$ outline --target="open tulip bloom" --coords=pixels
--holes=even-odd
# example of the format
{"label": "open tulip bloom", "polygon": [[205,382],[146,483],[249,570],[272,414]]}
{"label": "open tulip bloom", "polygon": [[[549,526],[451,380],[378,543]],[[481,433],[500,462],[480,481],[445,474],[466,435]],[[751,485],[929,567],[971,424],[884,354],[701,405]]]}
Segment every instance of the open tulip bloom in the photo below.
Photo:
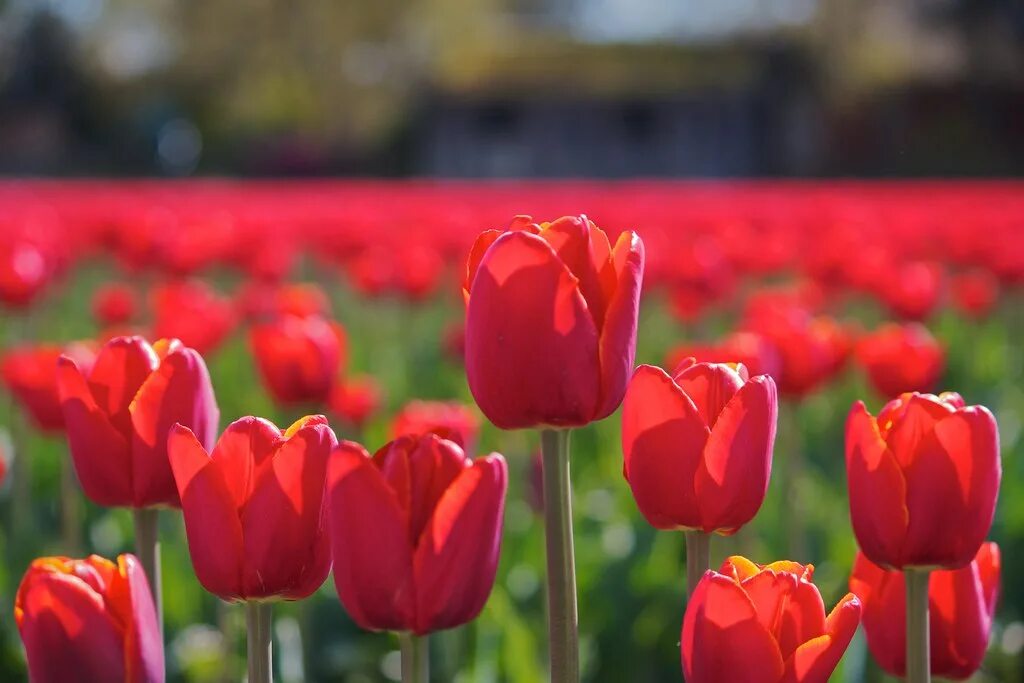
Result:
{"label": "open tulip bloom", "polygon": [[491,422],[503,429],[542,428],[549,611],[549,639],[552,680],[578,680],[578,640],[569,474],[569,431],[562,431],[608,417],[620,404],[634,363],[638,312],[645,258],[643,242],[634,232],[623,232],[612,247],[607,235],[586,217],[564,217],[550,223],[535,224],[529,216],[518,216],[506,230],[489,230],[479,235],[469,255],[464,286],[466,305],[465,365],[469,387],[480,409]]}
{"label": "open tulip bloom", "polygon": [[152,345],[139,336],[113,338],[102,347],[88,373],[84,373],[71,356],[61,356],[57,363],[57,385],[66,427],[66,432],[77,476],[86,495],[98,505],[134,508],[137,551],[149,577],[160,613],[159,551],[156,507],[180,507],[180,500],[168,460],[167,447],[168,432],[177,422],[188,426],[204,444],[213,443],[220,415],[207,369],[201,356],[175,339],[161,340]]}
{"label": "open tulip bloom", "polygon": [[687,683],[826,683],[843,655],[860,622],[862,604],[854,594],[848,593],[827,616],[821,594],[812,582],[813,566],[783,560],[762,566],[738,556],[727,558],[718,572],[708,571],[697,585],[687,605],[681,635],[682,666]]}
{"label": "open tulip bloom", "polygon": [[224,600],[246,602],[249,625],[250,682],[259,683],[270,679],[270,601],[297,600],[310,596],[324,581],[331,567],[325,500],[328,455],[338,442],[323,416],[304,416],[283,432],[267,420],[249,416],[229,424],[210,454],[189,429],[177,424],[168,439],[169,459],[181,498],[188,545],[195,573],[204,588]]}
{"label": "open tulip bloom", "polygon": [[998,432],[994,416],[983,406],[966,406],[958,393],[933,394],[904,394],[887,404],[875,419],[859,401],[853,406],[846,425],[846,458],[852,526],[863,554],[877,566],[905,571],[907,610],[907,679],[913,683],[929,681],[929,573],[935,569],[959,569],[974,560],[992,524],[1001,475]]}
{"label": "open tulip bloom", "polygon": [[[930,575],[929,597],[930,669],[932,674],[955,680],[967,679],[980,667],[988,645],[999,589],[1001,563],[999,549],[995,543],[988,542],[982,545],[973,561],[965,567],[954,570],[937,570]],[[859,552],[850,579],[850,590],[860,598],[864,606],[863,620],[868,646],[875,660],[890,675],[902,678],[906,675],[906,624],[907,620],[904,576],[902,572],[884,570]]]}
{"label": "open tulip bloom", "polygon": [[120,555],[115,563],[94,555],[82,560],[59,557],[46,557],[33,561],[21,582],[15,598],[14,616],[26,651],[30,679],[35,683],[67,683],[71,681],[123,681],[127,683],[162,683],[165,678],[161,632],[152,596],[143,568],[133,555]]}
{"label": "open tulip bloom", "polygon": [[750,379],[743,364],[697,363],[690,357],[670,376],[658,367],[643,365],[637,369],[627,389],[622,412],[622,442],[624,457],[624,473],[640,511],[653,527],[686,530],[688,579],[690,591],[708,568],[708,533],[731,534],[753,519],[763,503],[769,482],[777,417],[777,393],[773,378],[763,375]]}
{"label": "open tulip bloom", "polygon": [[426,681],[426,639],[413,638],[466,623],[478,616],[492,590],[500,549],[504,504],[507,486],[507,466],[501,455],[495,453],[473,460],[466,457],[460,445],[431,433],[401,437],[381,448],[373,457],[358,443],[343,441],[332,456],[329,467],[330,513],[335,586],[342,604],[355,622],[366,629],[399,631],[402,636],[403,680]]}

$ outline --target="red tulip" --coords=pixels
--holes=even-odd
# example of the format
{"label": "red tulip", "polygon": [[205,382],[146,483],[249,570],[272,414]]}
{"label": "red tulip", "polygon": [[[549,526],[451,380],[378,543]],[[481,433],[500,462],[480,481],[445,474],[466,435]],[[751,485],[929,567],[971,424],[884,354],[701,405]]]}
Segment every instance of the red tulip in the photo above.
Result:
{"label": "red tulip", "polygon": [[544,426],[579,426],[604,418],[619,406],[633,366],[639,300],[644,262],[643,242],[633,231],[621,234],[613,250],[604,232],[583,216],[536,225],[527,217],[516,218],[508,231],[491,230],[480,234],[471,252],[463,289],[467,298],[466,367],[470,389],[484,414],[497,426],[507,429]]}
{"label": "red tulip", "polygon": [[155,316],[153,335],[158,338],[179,338],[185,344],[201,353],[208,353],[216,349],[236,327],[237,321],[233,305],[230,299],[218,293],[201,280],[184,280],[171,282],[157,287],[150,293]]}
{"label": "red tulip", "polygon": [[933,389],[944,367],[944,352],[939,343],[924,326],[918,323],[884,325],[858,342],[856,350],[856,358],[864,368],[874,389],[886,398],[912,391],[928,391]]}
{"label": "red tulip", "polygon": [[46,255],[40,248],[28,241],[16,239],[12,240],[0,240],[0,302],[13,308],[24,308],[30,305],[49,282],[52,274]]}
{"label": "red tulip", "polygon": [[750,331],[737,331],[727,336],[716,344],[683,344],[672,349],[666,356],[666,367],[676,368],[688,358],[693,357],[699,362],[724,363],[742,363],[752,376],[763,375],[778,376],[781,370],[781,360],[778,352],[772,343],[762,334]]}
{"label": "red tulip", "polygon": [[338,381],[331,392],[328,403],[331,412],[341,417],[350,424],[358,428],[363,427],[366,423],[380,408],[382,390],[376,380],[371,376],[359,376]]}
{"label": "red tulip", "polygon": [[898,267],[889,278],[877,284],[880,297],[893,313],[901,318],[911,320],[925,320],[937,306],[942,291],[943,281],[943,270],[939,264],[926,262],[909,262]]}
{"label": "red tulip", "polygon": [[500,547],[507,474],[505,460],[496,453],[471,462],[458,445],[432,434],[402,437],[384,446],[372,458],[360,444],[344,441],[334,453],[329,466],[330,512],[335,584],[341,601],[353,620],[365,629],[407,631],[422,634],[458,626],[475,618],[486,602],[494,581]]}
{"label": "red tulip", "polygon": [[145,572],[135,556],[127,554],[118,556],[116,563],[95,555],[79,560],[62,557],[47,557],[34,560],[25,574],[15,597],[14,616],[25,647],[30,679],[35,683],[66,683],[70,681],[122,681],[133,683],[161,683],[165,680],[162,637]]}
{"label": "red tulip", "polygon": [[[954,570],[936,570],[931,573],[929,586],[930,670],[933,675],[958,680],[969,678],[980,666],[988,645],[999,589],[1001,563],[998,545],[989,542],[982,545],[974,559],[968,566]],[[906,673],[906,604],[904,574],[900,571],[887,571],[874,564],[862,553],[858,553],[849,587],[863,603],[863,621],[869,649],[880,666],[891,675],[902,678]]]}
{"label": "red tulip", "polygon": [[330,307],[327,296],[321,287],[313,283],[291,283],[276,285],[254,280],[242,287],[236,295],[236,305],[243,317],[250,320],[258,320],[283,315],[292,315],[300,317],[325,316],[329,313]]}
{"label": "red tulip", "polygon": [[875,419],[860,401],[854,404],[846,425],[846,460],[852,525],[860,547],[871,561],[885,568],[925,567],[954,569],[967,565],[974,557],[991,527],[1001,474],[998,433],[994,416],[983,406],[965,407],[963,399],[955,393],[932,394],[905,394],[887,404]]}
{"label": "red tulip", "polygon": [[125,283],[110,283],[96,290],[93,296],[92,303],[93,316],[103,326],[113,326],[122,325],[134,317],[137,307],[137,296],[135,290]]}
{"label": "red tulip", "polygon": [[862,604],[854,594],[847,594],[827,616],[821,595],[812,581],[813,566],[787,561],[758,566],[741,556],[727,558],[718,572],[708,571],[697,586],[687,605],[681,636],[682,665],[687,683],[826,683],[843,655],[860,622]]}
{"label": "red tulip", "polygon": [[434,433],[457,444],[466,451],[473,451],[479,431],[479,420],[477,414],[470,407],[456,401],[411,401],[404,406],[394,418],[391,428],[392,439],[407,435],[418,435],[428,433]]}
{"label": "red tulip", "polygon": [[63,348],[55,345],[24,346],[7,351],[0,362],[0,373],[6,386],[30,416],[36,428],[43,432],[56,433],[64,430],[64,418],[58,393],[57,378],[57,361],[63,353],[73,359],[87,373],[95,359],[95,352],[90,346],[80,343],[72,343]]}
{"label": "red tulip", "polygon": [[326,401],[345,360],[346,342],[343,328],[338,324],[318,316],[300,317],[285,315],[266,322],[254,324],[250,331],[250,343],[257,367],[270,394],[281,404],[318,403]]}
{"label": "red tulip", "polygon": [[762,315],[748,320],[747,326],[768,339],[778,351],[781,364],[777,378],[780,393],[795,398],[803,398],[818,388],[837,374],[845,362],[849,351],[849,341],[846,331],[833,319],[826,316],[812,317],[805,309],[778,309],[777,315]]}
{"label": "red tulip", "polygon": [[296,600],[310,596],[324,581],[330,569],[330,548],[326,527],[325,488],[328,458],[337,441],[324,416],[305,416],[282,432],[270,421],[250,416],[237,420],[227,427],[210,454],[189,429],[176,424],[168,439],[168,454],[181,500],[189,549],[195,573],[204,588],[226,601],[279,599]]}
{"label": "red tulip", "polygon": [[191,427],[204,443],[211,443],[216,433],[219,414],[208,372],[201,355],[176,340],[161,340],[150,346],[142,337],[119,337],[110,341],[101,349],[91,370],[86,374],[69,356],[62,356],[57,363],[57,384],[71,452],[79,480],[87,496],[99,505],[139,508],[166,505],[178,507],[180,502],[167,456],[167,433],[178,422]]}
{"label": "red tulip", "polygon": [[956,276],[951,282],[951,291],[954,304],[964,315],[976,319],[982,319],[988,316],[997,302],[999,295],[999,282],[990,272],[982,270],[975,270]]}
{"label": "red tulip", "polygon": [[650,524],[661,529],[694,529],[731,535],[755,516],[763,501],[769,481],[777,416],[777,395],[774,381],[765,375],[749,379],[743,365],[696,363],[691,359],[671,377],[658,367],[643,365],[638,368],[629,384],[623,406],[622,441],[625,475],[638,506]]}

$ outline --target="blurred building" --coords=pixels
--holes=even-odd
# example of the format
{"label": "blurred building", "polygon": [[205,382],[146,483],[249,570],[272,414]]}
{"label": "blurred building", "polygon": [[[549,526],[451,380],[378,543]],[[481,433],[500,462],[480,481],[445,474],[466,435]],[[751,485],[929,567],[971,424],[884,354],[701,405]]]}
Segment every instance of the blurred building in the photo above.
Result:
{"label": "blurred building", "polygon": [[658,176],[978,174],[1005,175],[1024,172],[1024,133],[1015,116],[1024,102],[1024,9],[1014,0],[683,0],[354,0],[254,1],[240,11],[236,2],[169,3],[162,0],[0,0],[0,173],[68,173],[419,174],[478,177],[529,176]]}

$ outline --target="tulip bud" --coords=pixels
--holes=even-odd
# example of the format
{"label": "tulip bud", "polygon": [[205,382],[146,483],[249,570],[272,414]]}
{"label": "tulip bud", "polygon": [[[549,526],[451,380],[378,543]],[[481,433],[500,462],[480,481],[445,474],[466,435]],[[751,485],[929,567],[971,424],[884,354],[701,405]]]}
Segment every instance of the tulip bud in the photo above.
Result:
{"label": "tulip bud", "polygon": [[200,354],[176,340],[160,340],[152,346],[140,337],[118,337],[108,342],[100,351],[88,375],[66,354],[57,362],[57,383],[71,452],[79,480],[86,495],[98,505],[140,508],[165,505],[179,508],[180,502],[167,456],[167,433],[176,422],[186,425],[205,443],[211,443],[216,433],[219,412],[206,366]]}
{"label": "tulip bud", "polygon": [[687,605],[681,635],[682,666],[687,683],[719,683],[738,681],[749,683],[826,683],[843,655],[860,622],[862,604],[854,594],[848,593],[827,616],[820,593],[812,582],[813,566],[784,561],[761,566],[739,556],[727,558],[718,572],[708,571],[697,586]]}
{"label": "tulip bud", "polygon": [[486,602],[494,582],[500,548],[503,513],[508,473],[502,456],[495,454],[470,461],[457,444],[432,434],[401,437],[383,447],[372,458],[359,443],[343,442],[332,456],[329,469],[330,513],[335,585],[342,604],[356,623],[370,630],[410,631],[420,635],[465,624],[477,616]]}
{"label": "tulip bud", "polygon": [[281,599],[296,600],[310,596],[324,581],[330,569],[330,548],[326,529],[325,490],[328,456],[338,441],[323,416],[305,416],[282,432],[268,420],[249,416],[237,420],[227,427],[210,454],[188,428],[176,424],[168,439],[168,455],[182,503],[188,545],[195,573],[204,588],[226,601]]}
{"label": "tulip bud", "polygon": [[63,355],[70,357],[87,373],[96,357],[95,350],[88,344],[74,343],[63,347],[55,345],[44,345],[20,347],[6,352],[0,362],[0,375],[7,387],[30,416],[35,427],[43,432],[58,433],[64,430],[64,418],[57,386],[57,361]]}
{"label": "tulip bud", "polygon": [[[933,675],[956,680],[967,679],[980,667],[988,645],[999,590],[1000,556],[998,545],[990,542],[982,545],[972,562],[959,570],[935,570],[930,574],[929,596],[930,670]],[[871,562],[863,553],[858,553],[850,580],[850,589],[863,603],[863,621],[869,649],[880,666],[891,675],[902,678],[906,675],[906,605],[904,573],[900,571],[887,571]]]}
{"label": "tulip bud", "polygon": [[301,317],[283,314],[271,320],[254,324],[250,331],[250,345],[260,374],[270,394],[279,404],[318,403],[326,401],[344,364],[346,348],[344,331],[341,326],[320,316]]}
{"label": "tulip bud", "polygon": [[994,416],[983,406],[965,407],[963,399],[955,393],[936,395],[912,393],[903,395],[887,404],[875,419],[860,401],[853,405],[846,425],[846,461],[852,526],[862,551],[873,562],[885,568],[921,567],[954,569],[967,565],[974,557],[992,525],[1001,474],[998,433]]}
{"label": "tulip bud", "polygon": [[613,250],[605,233],[582,215],[537,225],[527,217],[517,217],[509,231],[488,230],[479,236],[469,256],[464,291],[467,301],[466,334],[466,370],[470,388],[482,412],[498,427],[511,429],[543,426],[574,427],[604,418],[618,407],[633,367],[639,299],[644,263],[643,242],[632,231],[621,234]]}
{"label": "tulip bud", "polygon": [[885,325],[861,339],[857,346],[856,354],[859,362],[864,368],[873,387],[886,398],[897,396],[906,392],[932,390],[944,367],[944,352],[938,342],[924,326],[918,323],[910,323],[902,325],[896,324]]}
{"label": "tulip bud", "polygon": [[777,418],[777,395],[774,380],[764,375],[749,380],[744,366],[694,362],[691,357],[671,377],[658,367],[644,365],[637,368],[624,399],[622,437],[625,476],[641,511],[650,524],[661,529],[693,529],[731,535],[755,516],[765,497],[769,480]]}
{"label": "tulip bud", "polygon": [[116,564],[95,554],[81,561],[64,557],[47,557],[34,560],[22,580],[15,598],[14,616],[26,650],[30,679],[35,683],[66,683],[70,681],[124,681],[134,683],[161,683],[165,680],[162,637],[145,572],[135,556],[127,554],[118,556]]}

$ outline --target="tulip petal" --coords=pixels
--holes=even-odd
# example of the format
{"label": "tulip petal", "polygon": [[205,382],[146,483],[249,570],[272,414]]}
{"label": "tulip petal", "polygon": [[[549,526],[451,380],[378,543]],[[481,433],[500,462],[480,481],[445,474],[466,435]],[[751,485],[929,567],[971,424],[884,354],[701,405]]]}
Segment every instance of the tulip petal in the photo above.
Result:
{"label": "tulip petal", "polygon": [[100,350],[88,378],[90,390],[99,408],[105,413],[113,426],[127,439],[131,433],[129,407],[139,389],[148,376],[159,366],[159,358],[150,345],[141,336],[118,337],[111,340]]}
{"label": "tulip petal", "polygon": [[97,406],[86,380],[73,360],[62,355],[57,364],[57,385],[64,414],[69,446],[79,481],[86,495],[97,504],[107,506],[124,506],[132,503],[132,463],[129,445],[124,436],[109,421],[106,414]]}
{"label": "tulip petal", "polygon": [[125,653],[125,681],[133,683],[155,683],[164,681],[165,664],[161,631],[147,577],[141,564],[134,555],[126,554],[118,557],[117,571],[113,574],[107,594],[107,608],[120,612],[123,624],[127,626],[124,643]]}
{"label": "tulip petal", "polygon": [[412,567],[412,553],[402,512],[395,497],[380,471],[360,445],[345,440],[332,454],[328,466],[329,506],[335,585],[340,599],[351,618],[362,627],[371,630],[410,630],[414,625],[415,600]]}
{"label": "tulip petal", "polygon": [[862,552],[858,552],[850,578],[850,591],[857,595],[863,606],[862,615],[866,640],[872,656],[882,669],[894,676],[901,677],[905,676],[906,620],[904,579],[901,571],[887,571],[869,560]]}
{"label": "tulip petal", "polygon": [[125,675],[123,644],[120,628],[106,611],[102,596],[75,575],[47,571],[28,575],[19,590],[20,619],[19,628],[26,652],[30,679],[37,683],[64,683],[68,681],[94,681],[123,680]]}
{"label": "tulip petal", "polygon": [[[975,561],[961,569],[949,571],[933,571],[930,577],[930,637],[932,670],[935,675],[956,679],[966,679],[981,666],[988,644],[992,622],[992,614],[988,608],[979,562]],[[984,562],[981,556],[985,551],[984,546],[977,556]]]}
{"label": "tulip petal", "polygon": [[624,391],[634,366],[640,295],[642,286],[645,258],[644,244],[638,235],[630,231],[620,234],[612,254],[612,261],[617,279],[617,283],[608,303],[603,326],[600,333],[601,399],[594,419],[603,419],[616,410],[622,401]]}
{"label": "tulip petal", "polygon": [[176,422],[190,428],[205,449],[211,450],[215,438],[219,413],[207,369],[199,353],[179,345],[176,349],[174,345],[167,345],[171,350],[163,359],[158,369],[145,380],[129,408],[133,427],[133,483],[135,507],[163,504],[179,507],[180,502],[167,458],[167,433]]}
{"label": "tulip petal", "polygon": [[410,542],[414,547],[436,509],[439,501],[459,475],[472,465],[455,442],[445,440],[433,434],[429,434],[417,439],[415,447],[409,455],[409,469],[410,479],[409,520]]}
{"label": "tulip petal", "polygon": [[564,216],[542,227],[539,235],[550,244],[560,260],[579,281],[579,289],[586,301],[597,329],[603,329],[606,311],[612,293],[615,289],[617,278],[610,259],[610,247],[607,235],[584,216]]}
{"label": "tulip petal", "polygon": [[909,520],[906,504],[906,484],[903,473],[879,432],[877,423],[867,411],[863,403],[858,401],[851,410],[846,424],[846,458],[850,509],[853,528],[860,547],[872,561],[884,567],[901,566],[904,539]]}
{"label": "tulip petal", "polygon": [[475,461],[469,468],[464,468],[443,494],[419,540],[414,557],[417,606],[415,631],[420,634],[461,625],[475,618],[485,605],[493,586],[500,550],[504,504],[507,486],[507,466],[501,455],[493,454]]}
{"label": "tulip petal", "polygon": [[637,369],[627,389],[623,405],[622,426],[622,445],[624,456],[624,472],[640,511],[651,525],[661,529],[700,528],[700,516],[694,486],[694,478],[701,462],[709,431],[699,416],[694,405],[664,371],[657,367],[644,365]]}
{"label": "tulip petal", "polygon": [[242,577],[247,598],[281,596],[291,599],[303,599],[313,593],[325,580],[330,568],[330,550],[326,527],[325,496],[328,457],[338,442],[323,417],[308,419],[277,450],[255,485],[241,515],[245,564]]}
{"label": "tulip petal", "polygon": [[713,572],[707,572],[692,594],[685,613],[681,637],[681,649],[683,668],[687,683],[720,683],[724,681],[743,681],[747,683],[776,683],[783,672],[783,662],[774,639],[758,620],[754,605],[740,586],[733,580]]}
{"label": "tulip petal", "polygon": [[580,426],[593,420],[600,392],[599,379],[598,334],[575,279],[544,239],[526,232],[505,233],[491,245],[481,262],[467,308],[466,371],[471,391],[484,414],[498,427],[508,429],[541,426]]}
{"label": "tulip petal", "polygon": [[904,471],[907,483],[907,506],[910,514],[904,564],[933,565],[955,568],[964,566],[972,560],[991,527],[1000,477],[998,436],[994,418],[984,407],[971,407],[946,415],[936,422],[933,431],[919,439],[913,463]]}
{"label": "tulip petal", "polygon": [[233,422],[224,430],[211,454],[211,459],[217,463],[236,509],[241,509],[249,498],[253,488],[276,450],[282,438],[280,430],[268,420],[251,416],[247,416]]}
{"label": "tulip petal", "polygon": [[504,231],[498,230],[486,230],[479,235],[471,248],[467,261],[466,271],[463,283],[463,291],[467,301],[469,296],[482,259],[489,248],[496,240],[504,234]]}
{"label": "tulip petal", "polygon": [[703,458],[696,472],[694,488],[699,503],[701,524],[705,531],[733,532],[751,520],[756,514],[764,499],[769,482],[777,418],[777,393],[774,380],[767,376],[759,376],[744,384],[723,408],[708,439]]}
{"label": "tulip petal", "polygon": [[676,374],[673,378],[677,385],[692,399],[707,427],[713,429],[719,415],[730,400],[745,383],[738,372],[724,363],[701,363],[691,365]]}
{"label": "tulip petal", "polygon": [[848,593],[836,606],[826,620],[826,633],[801,645],[786,662],[784,675],[780,678],[782,683],[826,683],[845,652],[860,622],[861,614],[861,603],[855,595]]}
{"label": "tulip petal", "polygon": [[206,590],[228,601],[243,597],[242,582],[243,548],[242,528],[233,496],[219,463],[212,460],[190,430],[180,425],[175,425],[168,436],[168,457],[180,496],[191,559],[197,578]]}

